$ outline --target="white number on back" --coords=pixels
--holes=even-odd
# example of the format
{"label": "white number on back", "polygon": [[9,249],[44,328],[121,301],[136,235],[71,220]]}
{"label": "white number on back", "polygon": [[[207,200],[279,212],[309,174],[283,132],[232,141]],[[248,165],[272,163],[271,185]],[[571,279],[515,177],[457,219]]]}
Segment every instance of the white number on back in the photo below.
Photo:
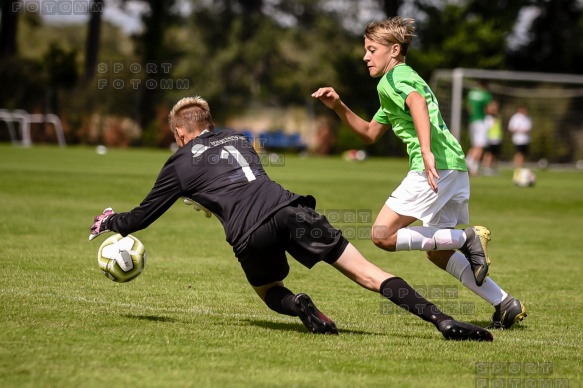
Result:
{"label": "white number on back", "polygon": [[221,159],[227,159],[229,154],[233,156],[236,161],[240,166],[246,177],[248,181],[252,181],[256,179],[254,175],[247,162],[241,153],[233,146],[224,146],[224,148],[221,152]]}

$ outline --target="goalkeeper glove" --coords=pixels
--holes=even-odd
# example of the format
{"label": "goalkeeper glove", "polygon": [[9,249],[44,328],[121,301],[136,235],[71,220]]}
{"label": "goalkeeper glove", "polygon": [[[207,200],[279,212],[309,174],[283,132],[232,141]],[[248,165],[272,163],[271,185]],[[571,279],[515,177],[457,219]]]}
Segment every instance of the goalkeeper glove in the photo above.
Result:
{"label": "goalkeeper glove", "polygon": [[184,198],[183,202],[187,205],[193,205],[194,210],[199,211],[203,211],[204,214],[206,218],[210,218],[212,214],[210,211],[203,206],[197,202],[189,198]]}
{"label": "goalkeeper glove", "polygon": [[112,208],[106,208],[103,213],[99,215],[94,218],[94,222],[90,229],[89,242],[101,234],[111,231],[107,229],[106,222],[114,212]]}

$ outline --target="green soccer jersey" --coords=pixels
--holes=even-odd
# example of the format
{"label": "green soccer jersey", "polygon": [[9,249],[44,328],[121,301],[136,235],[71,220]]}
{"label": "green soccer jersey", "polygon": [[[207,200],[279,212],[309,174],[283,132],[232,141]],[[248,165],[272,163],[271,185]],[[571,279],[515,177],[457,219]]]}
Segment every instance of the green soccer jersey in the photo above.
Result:
{"label": "green soccer jersey", "polygon": [[405,102],[408,95],[412,92],[416,91],[426,98],[428,107],[431,130],[431,151],[434,155],[437,170],[456,170],[467,171],[464,153],[457,139],[451,134],[440,113],[438,103],[433,93],[425,81],[409,66],[405,64],[399,64],[383,76],[377,86],[381,106],[373,118],[381,124],[391,125],[394,132],[406,145],[409,156],[410,170],[415,171],[421,171],[425,169],[420,149],[419,141],[410,111]]}
{"label": "green soccer jersey", "polygon": [[467,98],[467,104],[469,111],[469,121],[472,122],[480,120],[484,120],[486,115],[485,110],[486,106],[491,102],[492,97],[491,93],[487,90],[480,88],[474,88],[469,91]]}

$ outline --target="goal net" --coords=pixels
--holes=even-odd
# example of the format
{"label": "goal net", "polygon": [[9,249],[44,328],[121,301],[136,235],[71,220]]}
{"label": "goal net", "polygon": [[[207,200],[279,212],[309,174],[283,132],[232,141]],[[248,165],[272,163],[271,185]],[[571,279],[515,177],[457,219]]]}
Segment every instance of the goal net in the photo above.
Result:
{"label": "goal net", "polygon": [[572,163],[583,160],[583,76],[578,75],[487,70],[458,68],[451,70],[437,70],[433,73],[430,84],[439,102],[442,115],[450,130],[461,142],[466,151],[469,147],[468,120],[465,102],[469,90],[481,80],[486,80],[493,99],[500,103],[500,114],[504,135],[501,160],[511,160],[514,152],[510,134],[507,130],[508,121],[519,105],[525,105],[533,123],[528,161],[532,162],[541,161],[551,163]]}

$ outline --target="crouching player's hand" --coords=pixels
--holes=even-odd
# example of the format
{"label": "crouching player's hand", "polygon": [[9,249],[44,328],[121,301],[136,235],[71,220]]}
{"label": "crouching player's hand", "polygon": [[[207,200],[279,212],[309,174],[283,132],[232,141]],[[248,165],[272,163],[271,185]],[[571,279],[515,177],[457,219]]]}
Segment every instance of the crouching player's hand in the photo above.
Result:
{"label": "crouching player's hand", "polygon": [[93,240],[93,239],[102,234],[110,231],[106,226],[106,222],[109,217],[114,214],[113,208],[106,208],[103,213],[95,217],[92,225],[90,228],[90,232],[89,241]]}
{"label": "crouching player's hand", "polygon": [[183,201],[186,205],[192,205],[195,211],[203,211],[204,214],[206,218],[210,218],[212,214],[210,211],[203,206],[197,202],[189,198],[184,198]]}

